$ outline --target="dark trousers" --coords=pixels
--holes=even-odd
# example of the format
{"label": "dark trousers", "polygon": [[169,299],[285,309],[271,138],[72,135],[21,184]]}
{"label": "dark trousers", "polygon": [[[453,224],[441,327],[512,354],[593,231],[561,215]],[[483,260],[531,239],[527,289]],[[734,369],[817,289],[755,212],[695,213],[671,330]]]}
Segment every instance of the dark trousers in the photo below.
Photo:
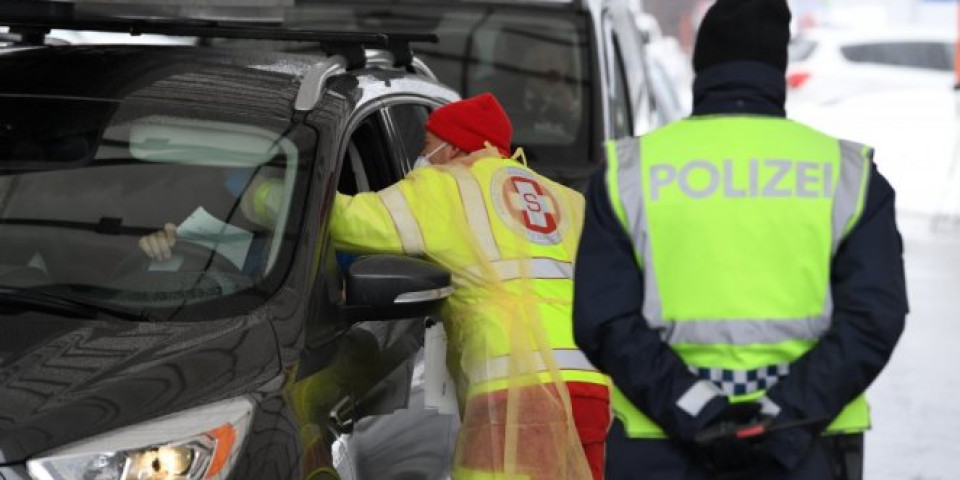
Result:
{"label": "dark trousers", "polygon": [[[716,480],[710,474],[703,470],[689,453],[673,442],[666,440],[631,439],[626,437],[622,423],[615,419],[607,440],[607,459],[605,476],[607,480]],[[822,437],[811,447],[808,457],[797,469],[789,472],[777,467],[756,476],[756,480],[862,480],[863,434]]]}

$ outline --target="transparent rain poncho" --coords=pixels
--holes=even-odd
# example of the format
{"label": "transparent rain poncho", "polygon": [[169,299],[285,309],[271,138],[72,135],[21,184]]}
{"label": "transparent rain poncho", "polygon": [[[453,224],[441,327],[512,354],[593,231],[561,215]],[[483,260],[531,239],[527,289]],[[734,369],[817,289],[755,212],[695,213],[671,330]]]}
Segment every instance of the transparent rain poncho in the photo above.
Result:
{"label": "transparent rain poncho", "polygon": [[[442,315],[448,338],[448,367],[457,384],[462,423],[455,455],[453,477],[457,480],[489,479],[534,480],[592,479],[573,419],[570,397],[555,360],[546,323],[561,318],[570,326],[571,295],[534,279],[531,263],[534,246],[521,235],[500,235],[497,240],[502,259],[509,259],[519,272],[516,279],[501,281],[502,275],[475,235],[462,235],[463,241],[455,260],[427,251],[425,256],[451,270],[457,291],[449,301]],[[453,213],[448,228],[471,233],[468,218]],[[464,164],[454,164],[444,168],[458,178],[471,175]],[[554,194],[555,208],[566,210],[583,207]],[[575,256],[575,242],[565,242],[565,258],[572,260]],[[461,197],[432,199],[459,205]]]}
{"label": "transparent rain poncho", "polygon": [[[444,167],[418,169],[398,183],[380,192],[338,197],[330,229],[339,250],[352,253],[417,254],[450,270],[456,290],[441,313],[448,340],[447,366],[456,383],[462,422],[452,471],[454,480],[586,480],[592,478],[573,419],[570,397],[554,357],[552,338],[560,331],[567,348],[572,348],[571,319],[572,285],[570,279],[536,280],[532,260],[556,260],[567,265],[574,259],[583,206],[582,196],[562,187],[546,185],[549,208],[556,216],[566,215],[566,223],[558,231],[566,236],[560,241],[539,245],[500,223],[510,201],[501,179],[514,175],[535,177],[518,163],[501,158],[495,150],[480,151]],[[486,225],[486,235],[476,232],[477,224]]]}

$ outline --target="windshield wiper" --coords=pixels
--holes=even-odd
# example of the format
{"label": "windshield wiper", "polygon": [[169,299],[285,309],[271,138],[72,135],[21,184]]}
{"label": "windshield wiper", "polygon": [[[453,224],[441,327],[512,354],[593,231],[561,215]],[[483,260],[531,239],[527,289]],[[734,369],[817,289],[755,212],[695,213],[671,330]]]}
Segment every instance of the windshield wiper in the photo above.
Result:
{"label": "windshield wiper", "polygon": [[150,321],[150,317],[143,311],[135,311],[102,304],[86,299],[58,295],[29,288],[7,287],[0,287],[0,305],[13,305],[37,310],[41,310],[83,318],[94,319],[104,314],[118,319],[141,322]]}

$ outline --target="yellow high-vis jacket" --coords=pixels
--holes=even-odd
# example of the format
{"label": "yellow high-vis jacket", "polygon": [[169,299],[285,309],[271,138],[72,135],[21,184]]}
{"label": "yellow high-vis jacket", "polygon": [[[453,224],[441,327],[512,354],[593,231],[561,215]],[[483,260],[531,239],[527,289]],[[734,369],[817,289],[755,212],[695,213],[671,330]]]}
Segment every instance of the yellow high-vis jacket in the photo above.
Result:
{"label": "yellow high-vis jacket", "polygon": [[[387,189],[350,196],[337,194],[329,230],[337,250],[354,253],[389,253],[421,256],[450,270],[456,291],[449,299],[442,315],[448,338],[448,366],[456,382],[463,420],[454,478],[539,478],[576,479],[590,478],[572,419],[569,397],[563,382],[608,383],[575,346],[572,329],[573,264],[583,220],[583,198],[579,193],[539,175],[518,162],[482,151],[449,165],[420,168]],[[488,450],[491,458],[477,463],[476,452]],[[503,423],[500,426],[470,425],[473,421]],[[472,409],[498,410],[480,414]],[[466,450],[474,460],[463,460]]]}

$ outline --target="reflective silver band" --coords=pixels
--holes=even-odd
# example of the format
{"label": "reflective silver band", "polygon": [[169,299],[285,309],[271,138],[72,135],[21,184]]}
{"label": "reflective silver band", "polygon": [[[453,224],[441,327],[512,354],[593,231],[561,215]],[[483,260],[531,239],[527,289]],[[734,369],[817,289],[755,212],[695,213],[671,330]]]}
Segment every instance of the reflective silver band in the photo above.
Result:
{"label": "reflective silver band", "polygon": [[466,215],[469,226],[473,232],[478,245],[481,249],[485,260],[492,262],[501,259],[500,251],[491,227],[486,201],[483,196],[482,190],[476,179],[464,167],[455,165],[444,170],[453,175],[457,182],[462,204]]}
{"label": "reflective silver band", "polygon": [[[535,258],[527,260],[500,260],[488,264],[498,276],[500,281],[516,280],[521,278],[542,279],[572,279],[574,268],[572,263],[546,258]],[[474,266],[467,269],[472,274],[480,277],[484,275],[486,268]]]}
{"label": "reflective silver band", "polygon": [[398,231],[404,253],[411,255],[421,254],[424,250],[424,242],[420,228],[407,203],[399,187],[395,185],[382,190],[378,193],[383,203],[390,214]]}
{"label": "reflective silver band", "polygon": [[697,416],[710,400],[716,397],[724,395],[723,393],[716,385],[709,381],[704,380],[700,380],[690,387],[680,398],[676,403],[677,407],[684,411],[693,417]]}
{"label": "reflective silver band", "polygon": [[644,290],[643,316],[653,328],[664,326],[662,311],[662,304],[653,263],[651,246],[648,237],[649,227],[645,213],[646,207],[643,179],[642,138],[628,138],[616,141],[618,191],[628,224],[628,231],[634,243],[634,251],[644,272]]}
{"label": "reflective silver band", "polygon": [[[796,340],[808,340],[820,338],[829,328],[833,310],[833,300],[829,287],[824,294],[824,306],[820,317],[793,319],[748,319],[700,320],[693,322],[666,322],[663,317],[662,300],[659,291],[648,233],[643,178],[642,139],[630,138],[615,142],[618,191],[628,224],[627,229],[633,241],[634,250],[644,271],[644,293],[643,316],[652,328],[661,329],[664,339],[671,344],[727,344],[740,345],[761,343],[765,344]],[[841,153],[840,172],[836,190],[832,192],[834,199],[832,218],[833,235],[832,246],[834,255],[840,243],[859,216],[864,201],[870,165],[869,149],[863,145],[839,140]]]}
{"label": "reflective silver band", "polygon": [[731,345],[772,344],[796,340],[815,340],[820,338],[830,326],[830,316],[820,316],[800,319],[742,319],[706,320],[670,322],[663,328],[661,335],[664,340],[671,345],[714,345],[718,344]]}
{"label": "reflective silver band", "polygon": [[756,401],[761,404],[761,413],[766,416],[772,417],[776,417],[781,411],[780,406],[775,403],[765,395],[760,398]]}
{"label": "reflective silver band", "polygon": [[841,158],[840,178],[837,183],[838,187],[834,197],[833,220],[833,254],[837,252],[839,245],[859,216],[866,190],[870,165],[869,148],[857,143],[840,140]]}
{"label": "reflective silver band", "polygon": [[[510,356],[500,356],[488,360],[486,364],[472,369],[468,373],[470,382],[485,382],[509,377],[511,373]],[[564,370],[598,371],[580,350],[572,349],[552,349],[556,369]],[[542,358],[534,352],[535,372],[541,372],[549,370]],[[518,374],[535,373],[532,371],[518,368]]]}

